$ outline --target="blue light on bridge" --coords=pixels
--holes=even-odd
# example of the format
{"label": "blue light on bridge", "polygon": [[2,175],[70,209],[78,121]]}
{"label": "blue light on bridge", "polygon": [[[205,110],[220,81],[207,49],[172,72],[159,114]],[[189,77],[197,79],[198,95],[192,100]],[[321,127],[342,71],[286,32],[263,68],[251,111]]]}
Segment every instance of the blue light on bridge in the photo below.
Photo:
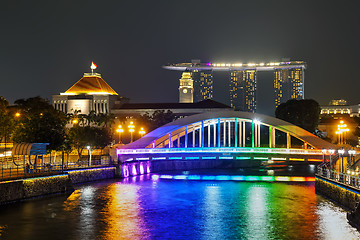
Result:
{"label": "blue light on bridge", "polygon": [[156,174],[152,175],[152,181],[158,181],[159,179],[170,180],[192,180],[223,181],[227,181],[250,182],[314,182],[316,178],[312,177],[300,177],[278,176],[255,176],[233,175],[213,175],[215,176],[209,175],[170,175],[166,174],[162,175],[157,175]]}

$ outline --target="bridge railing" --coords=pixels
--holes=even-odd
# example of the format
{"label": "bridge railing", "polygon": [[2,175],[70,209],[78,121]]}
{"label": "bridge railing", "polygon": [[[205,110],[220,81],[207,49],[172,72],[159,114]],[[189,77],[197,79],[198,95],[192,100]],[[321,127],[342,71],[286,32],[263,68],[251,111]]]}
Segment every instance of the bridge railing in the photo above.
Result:
{"label": "bridge railing", "polygon": [[334,181],[340,183],[356,188],[360,190],[360,180],[359,173],[357,172],[344,173],[336,171],[331,170],[320,165],[317,170],[317,171],[316,175],[321,177],[329,179]]}

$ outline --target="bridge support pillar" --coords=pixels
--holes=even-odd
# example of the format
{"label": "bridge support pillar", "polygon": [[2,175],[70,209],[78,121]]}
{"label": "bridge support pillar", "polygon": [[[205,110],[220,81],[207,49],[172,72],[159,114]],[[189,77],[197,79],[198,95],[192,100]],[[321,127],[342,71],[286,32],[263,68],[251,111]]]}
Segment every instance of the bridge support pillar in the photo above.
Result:
{"label": "bridge support pillar", "polygon": [[276,144],[275,139],[275,129],[271,126],[269,126],[269,147],[271,148],[275,148]]}
{"label": "bridge support pillar", "polygon": [[291,137],[289,133],[287,133],[287,147],[288,149],[291,148]]}

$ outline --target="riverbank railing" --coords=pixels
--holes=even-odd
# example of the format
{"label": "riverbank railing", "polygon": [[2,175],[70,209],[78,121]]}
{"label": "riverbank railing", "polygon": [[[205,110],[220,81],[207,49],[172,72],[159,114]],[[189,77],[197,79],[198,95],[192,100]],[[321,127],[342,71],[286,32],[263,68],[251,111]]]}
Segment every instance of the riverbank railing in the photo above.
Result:
{"label": "riverbank railing", "polygon": [[13,180],[17,179],[26,178],[45,176],[58,174],[64,172],[68,170],[101,167],[113,166],[114,163],[109,160],[110,159],[105,160],[99,159],[92,159],[90,164],[89,160],[82,159],[75,162],[64,162],[64,164],[49,164],[51,163],[44,164],[28,165],[20,164],[18,165],[14,164],[11,158],[0,158],[0,181]]}
{"label": "riverbank railing", "polygon": [[352,171],[348,171],[348,173],[344,173],[332,170],[323,166],[319,166],[317,170],[316,175],[324,178],[332,180],[332,181],[340,183],[356,188],[360,190],[360,181],[359,172]]}

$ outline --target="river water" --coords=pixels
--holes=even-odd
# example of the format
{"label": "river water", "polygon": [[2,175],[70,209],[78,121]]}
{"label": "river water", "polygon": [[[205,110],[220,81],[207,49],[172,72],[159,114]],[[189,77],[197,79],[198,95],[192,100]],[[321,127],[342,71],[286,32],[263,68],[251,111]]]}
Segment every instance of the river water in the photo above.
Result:
{"label": "river water", "polygon": [[[316,194],[313,182],[254,182],[215,180],[204,180],[194,177],[199,180],[171,179],[159,178],[159,175],[145,175],[138,177],[115,181],[105,181],[77,186],[75,191],[70,195],[59,195],[46,197],[0,207],[0,239],[155,239],[214,239],[218,240],[227,239],[360,239],[360,233],[348,224],[345,211],[330,201]],[[194,176],[201,176],[205,173],[182,172],[182,174]],[[179,176],[178,173],[167,173],[166,176]],[[223,171],[220,176],[225,176]]]}

